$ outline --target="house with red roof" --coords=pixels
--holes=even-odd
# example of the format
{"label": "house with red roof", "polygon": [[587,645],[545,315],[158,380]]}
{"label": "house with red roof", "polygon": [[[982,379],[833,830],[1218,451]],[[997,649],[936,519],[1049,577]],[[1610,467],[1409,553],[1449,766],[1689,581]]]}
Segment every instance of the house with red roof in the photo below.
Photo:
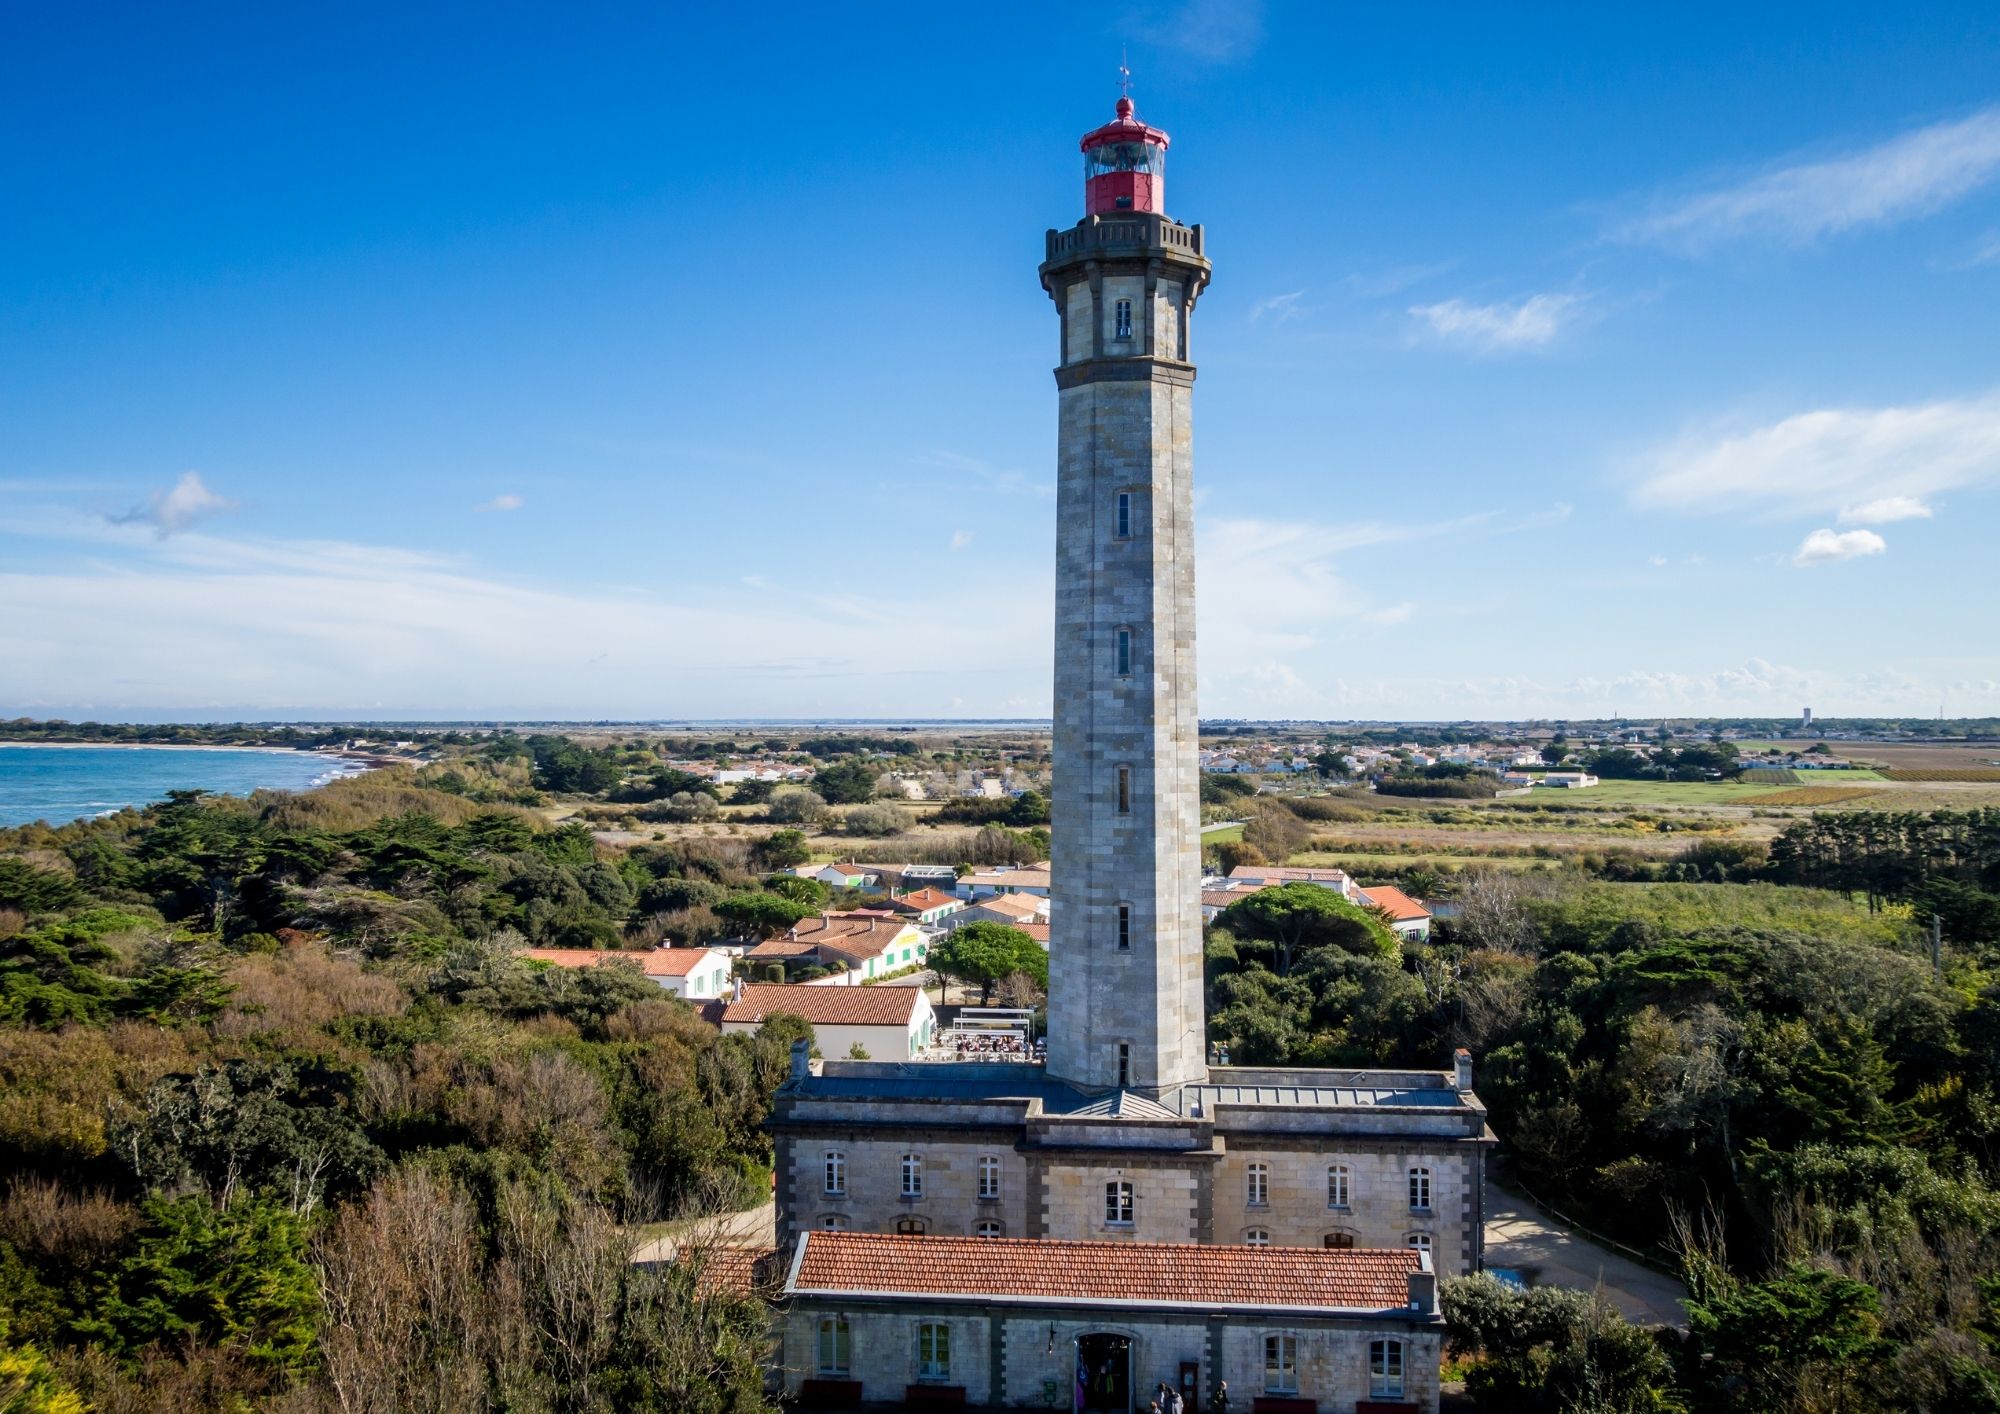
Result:
{"label": "house with red roof", "polygon": [[720,997],[728,990],[734,966],[731,956],[720,949],[704,947],[678,948],[662,947],[639,952],[590,949],[519,949],[515,955],[532,963],[574,969],[608,965],[636,966],[638,970],[665,990],[692,1002]]}
{"label": "house with red roof", "polygon": [[1374,908],[1385,915],[1392,930],[1400,936],[1419,941],[1428,940],[1434,915],[1425,905],[1397,888],[1386,885],[1372,885],[1360,891],[1362,906]]}
{"label": "house with red roof", "polygon": [[806,984],[747,984],[722,1000],[705,1004],[702,1014],[725,1033],[757,1031],[771,1015],[782,1013],[800,1016],[813,1026],[815,1043],[822,1056],[849,1058],[857,1047],[871,1060],[904,1062],[928,1050],[936,1031],[936,1013],[922,987],[893,985],[841,987]]}

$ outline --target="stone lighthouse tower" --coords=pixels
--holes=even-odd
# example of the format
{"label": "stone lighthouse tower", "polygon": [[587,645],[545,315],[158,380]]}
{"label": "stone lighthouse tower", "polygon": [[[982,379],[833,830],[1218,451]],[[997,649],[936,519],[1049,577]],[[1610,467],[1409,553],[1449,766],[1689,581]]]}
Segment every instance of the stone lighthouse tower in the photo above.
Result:
{"label": "stone lighthouse tower", "polygon": [[1205,1078],[1191,477],[1192,473],[1190,314],[1209,277],[1201,227],[1180,225],[1163,212],[1168,134],[1137,121],[1130,98],[1121,98],[1114,121],[1083,136],[1086,214],[1070,229],[1048,231],[1040,277],[1060,316],[1058,528],[1055,658],[1052,898],[1048,1074],[1082,1087],[1130,1089],[1157,1098]]}

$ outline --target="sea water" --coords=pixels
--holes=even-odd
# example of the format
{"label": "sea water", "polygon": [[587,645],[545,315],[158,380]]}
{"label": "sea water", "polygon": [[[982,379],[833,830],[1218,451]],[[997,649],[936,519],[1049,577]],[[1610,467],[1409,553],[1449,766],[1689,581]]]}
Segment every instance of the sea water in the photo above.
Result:
{"label": "sea water", "polygon": [[365,768],[359,762],[298,751],[219,748],[0,745],[0,827],[42,820],[54,825],[160,801],[169,791],[189,789],[240,795],[259,789],[301,790]]}

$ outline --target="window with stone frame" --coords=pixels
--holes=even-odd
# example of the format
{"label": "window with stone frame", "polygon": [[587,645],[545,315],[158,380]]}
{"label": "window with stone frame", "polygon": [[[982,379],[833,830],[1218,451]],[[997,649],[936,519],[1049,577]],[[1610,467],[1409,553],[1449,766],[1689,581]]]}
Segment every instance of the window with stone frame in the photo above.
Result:
{"label": "window with stone frame", "polygon": [[1117,1086],[1122,1089],[1129,1087],[1131,1080],[1131,1044],[1120,1042],[1117,1047]]}
{"label": "window with stone frame", "polygon": [[1118,951],[1130,951],[1132,932],[1132,909],[1130,904],[1121,903],[1117,907],[1117,937],[1116,946]]}
{"label": "window with stone frame", "polygon": [[1287,1333],[1277,1333],[1265,1337],[1265,1393],[1275,1395],[1291,1395],[1297,1393],[1297,1341],[1295,1336]]}
{"label": "window with stone frame", "polygon": [[1428,1253],[1432,1250],[1432,1237],[1430,1233],[1421,1231],[1416,1231],[1406,1234],[1406,1246],[1417,1251]]}
{"label": "window with stone frame", "polygon": [[1269,1199],[1269,1165],[1259,1162],[1253,1162],[1248,1167],[1246,1177],[1246,1202],[1249,1207],[1267,1207]]}
{"label": "window with stone frame", "polygon": [[907,1198],[921,1197],[923,1190],[923,1162],[921,1154],[905,1153],[900,1157],[900,1195]]}
{"label": "window with stone frame", "polygon": [[1350,1207],[1351,1185],[1351,1173],[1347,1165],[1330,1165],[1327,1171],[1328,1179],[1328,1204],[1329,1208],[1344,1209]]}
{"label": "window with stone frame", "polygon": [[1408,1188],[1409,1206],[1414,1211],[1427,1211],[1431,1209],[1432,1195],[1432,1171],[1427,1167],[1412,1167],[1408,1172]]}
{"label": "window with stone frame", "polygon": [[1133,536],[1133,518],[1134,496],[1132,492],[1119,492],[1116,499],[1115,535],[1122,540]]}
{"label": "window with stone frame", "polygon": [[983,1200],[993,1200],[1000,1198],[1001,1170],[1001,1160],[995,1155],[986,1155],[979,1158],[978,1175],[978,1197]]}
{"label": "window with stone frame", "polygon": [[1271,1242],[1271,1236],[1269,1230],[1262,1228],[1251,1228],[1246,1231],[1245,1239],[1246,1245],[1257,1246],[1269,1246]]}
{"label": "window with stone frame", "polygon": [[1327,1249],[1345,1250],[1354,1248],[1356,1244],[1355,1233],[1336,1230],[1323,1235],[1323,1247]]}
{"label": "window with stone frame", "polygon": [[829,1213],[822,1216],[820,1223],[821,1230],[832,1231],[848,1231],[849,1222],[847,1217],[841,1214]]}
{"label": "window with stone frame", "polygon": [[1401,1340],[1376,1340],[1369,1344],[1369,1378],[1370,1398],[1400,1398],[1405,1394],[1404,1375],[1404,1349]]}
{"label": "window with stone frame", "polygon": [[1114,320],[1115,340],[1130,340],[1133,336],[1132,303],[1128,298],[1115,301]]}
{"label": "window with stone frame", "polygon": [[1115,673],[1121,677],[1129,677],[1133,671],[1133,633],[1129,627],[1121,627],[1115,630]]}
{"label": "window with stone frame", "polygon": [[1121,815],[1129,815],[1132,811],[1132,767],[1125,765],[1121,765],[1116,768],[1116,812]]}
{"label": "window with stone frame", "polygon": [[844,1196],[846,1191],[845,1179],[846,1171],[846,1157],[843,1151],[830,1150],[824,1152],[824,1193],[828,1196]]}
{"label": "window with stone frame", "polygon": [[926,1235],[927,1225],[924,1219],[913,1217],[901,1217],[896,1220],[895,1231],[897,1235]]}
{"label": "window with stone frame", "polygon": [[944,1382],[950,1380],[950,1327],[944,1323],[924,1322],[917,1326],[917,1379],[922,1382]]}
{"label": "window with stone frame", "polygon": [[996,1220],[982,1220],[976,1225],[975,1236],[983,1238],[1001,1238],[1004,1234],[1003,1224]]}
{"label": "window with stone frame", "polygon": [[847,1320],[840,1316],[824,1317],[818,1324],[817,1372],[823,1376],[845,1376],[849,1374],[852,1362],[851,1331]]}
{"label": "window with stone frame", "polygon": [[1105,1193],[1105,1216],[1107,1224],[1118,1226],[1132,1226],[1135,1220],[1134,1185],[1128,1181],[1113,1181],[1106,1184]]}

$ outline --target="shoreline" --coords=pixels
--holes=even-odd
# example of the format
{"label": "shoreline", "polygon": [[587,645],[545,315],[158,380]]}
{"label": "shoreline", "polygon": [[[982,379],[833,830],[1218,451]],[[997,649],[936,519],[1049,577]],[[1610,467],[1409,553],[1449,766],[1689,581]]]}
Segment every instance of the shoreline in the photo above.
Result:
{"label": "shoreline", "polygon": [[0,748],[147,750],[206,752],[258,752],[305,756],[313,759],[363,762],[373,766],[393,763],[398,759],[345,751],[322,751],[317,749],[279,746],[221,744],[22,740],[0,738]]}

